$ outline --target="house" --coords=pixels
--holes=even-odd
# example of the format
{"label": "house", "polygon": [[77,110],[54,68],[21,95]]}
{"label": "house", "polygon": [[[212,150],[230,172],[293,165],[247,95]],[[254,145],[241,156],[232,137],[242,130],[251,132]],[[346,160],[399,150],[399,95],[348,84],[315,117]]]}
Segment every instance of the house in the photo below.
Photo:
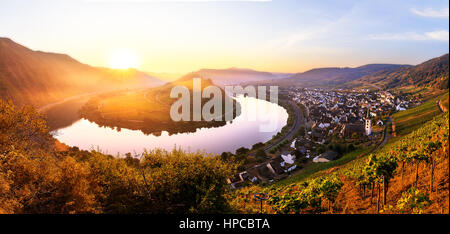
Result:
{"label": "house", "polygon": [[265,179],[259,174],[258,169],[258,168],[260,165],[256,166],[254,166],[250,168],[247,169],[247,173],[249,174],[249,178],[251,182],[256,183]]}
{"label": "house", "polygon": [[316,141],[320,141],[322,139],[323,135],[321,131],[313,130],[311,136],[312,139]]}
{"label": "house", "polygon": [[324,153],[323,153],[318,156],[316,156],[313,160],[313,162],[317,163],[320,162],[328,162],[334,160],[338,157],[338,153],[333,151],[328,151]]}
{"label": "house", "polygon": [[397,111],[403,111],[407,109],[401,106],[402,105],[397,105],[396,108]]}
{"label": "house", "polygon": [[259,175],[261,180],[263,181],[265,180],[269,180],[274,179],[275,175],[276,176],[273,172],[274,171],[272,167],[272,171],[267,165],[268,164],[262,164],[257,167],[257,171]]}
{"label": "house", "polygon": [[283,160],[282,164],[283,163],[294,164],[295,157],[290,154],[286,155],[281,155],[281,157]]}
{"label": "house", "polygon": [[317,126],[320,128],[327,128],[331,125],[328,123],[321,123]]}
{"label": "house", "polygon": [[284,165],[284,162],[282,158],[281,157],[277,157],[273,159],[268,163],[266,164],[269,169],[274,175],[275,176],[280,175],[284,173],[284,170],[281,165],[283,163]]}
{"label": "house", "polygon": [[229,183],[232,188],[238,188],[243,186],[245,181],[249,176],[249,174],[245,171],[237,174],[236,174],[231,178],[227,179],[228,185]]}
{"label": "house", "polygon": [[361,123],[357,124],[347,123],[348,124],[343,124],[343,126],[341,132],[342,136],[346,138],[348,138],[352,137],[355,132],[358,136],[362,136],[366,133],[365,129],[365,125]]}
{"label": "house", "polygon": [[296,139],[294,139],[290,146],[291,148],[295,149],[296,147],[295,148]]}
{"label": "house", "polygon": [[294,164],[293,166],[289,167],[286,171],[286,172],[290,172],[296,169],[297,165]]}
{"label": "house", "polygon": [[304,155],[306,154],[306,148],[303,146],[302,146],[297,149],[302,155]]}

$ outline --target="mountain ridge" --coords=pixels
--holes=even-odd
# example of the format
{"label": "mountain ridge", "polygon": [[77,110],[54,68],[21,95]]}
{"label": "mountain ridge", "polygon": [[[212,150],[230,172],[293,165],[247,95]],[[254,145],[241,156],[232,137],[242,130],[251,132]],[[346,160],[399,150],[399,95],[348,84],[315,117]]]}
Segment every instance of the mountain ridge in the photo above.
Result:
{"label": "mountain ridge", "polygon": [[232,68],[220,69],[215,69],[203,68],[199,70],[188,73],[178,79],[181,81],[187,79],[191,79],[195,77],[211,79],[215,84],[221,86],[230,85],[234,85],[242,83],[263,81],[268,80],[277,79],[281,78],[283,73],[276,73],[260,71],[255,70],[246,68],[242,68],[230,67]]}
{"label": "mountain ridge", "polygon": [[375,64],[368,64],[352,68],[350,67],[333,67],[315,68],[304,72],[298,73],[286,78],[278,80],[279,83],[284,84],[298,84],[308,86],[333,85],[334,84],[345,83],[359,78],[365,75],[382,70],[394,70],[403,67],[407,67],[411,65],[397,64],[389,64],[377,63]]}
{"label": "mountain ridge", "polygon": [[143,72],[133,69],[123,70],[116,70],[107,68],[95,67],[80,62],[66,54],[39,51],[32,50],[24,46],[19,44],[8,38],[0,37],[0,98],[12,100],[16,104],[29,104],[40,106],[72,96],[95,91],[102,91],[160,85],[164,82]]}
{"label": "mountain ridge", "polygon": [[419,87],[424,87],[442,89],[448,89],[449,85],[448,77],[449,71],[449,55],[448,53],[441,56],[430,59],[417,65],[403,68],[398,70],[386,71],[386,70],[377,72],[360,78],[349,83],[353,85],[360,85],[364,83],[368,83],[385,88],[393,88],[411,85]]}

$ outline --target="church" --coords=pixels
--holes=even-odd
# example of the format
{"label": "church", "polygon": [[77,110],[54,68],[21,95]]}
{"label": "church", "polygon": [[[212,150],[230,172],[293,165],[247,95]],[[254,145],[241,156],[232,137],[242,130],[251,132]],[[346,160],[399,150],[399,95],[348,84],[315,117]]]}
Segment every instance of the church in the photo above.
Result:
{"label": "church", "polygon": [[368,107],[367,112],[367,114],[364,119],[365,127],[365,133],[368,137],[371,133],[371,123],[370,114],[370,110]]}
{"label": "church", "polygon": [[363,118],[363,122],[362,124],[359,120],[358,123],[347,123],[342,125],[341,136],[345,138],[349,138],[354,136],[355,134],[360,137],[365,135],[367,136],[371,135],[372,131],[371,126],[370,111],[368,107],[366,114]]}

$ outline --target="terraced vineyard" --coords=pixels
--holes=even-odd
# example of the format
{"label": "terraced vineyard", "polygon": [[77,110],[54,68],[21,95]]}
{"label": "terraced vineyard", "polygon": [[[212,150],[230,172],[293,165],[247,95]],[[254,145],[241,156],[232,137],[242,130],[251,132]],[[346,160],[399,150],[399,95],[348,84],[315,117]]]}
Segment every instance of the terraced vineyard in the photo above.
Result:
{"label": "terraced vineyard", "polygon": [[392,117],[394,121],[396,134],[403,135],[407,134],[411,132],[419,127],[424,123],[430,120],[434,117],[441,113],[441,112],[436,102],[440,99],[445,100],[445,95],[448,101],[448,93],[445,94],[435,97],[427,101],[421,105],[407,110],[395,113]]}
{"label": "terraced vineyard", "polygon": [[[303,176],[299,176],[273,186],[255,186],[241,189],[234,192],[230,197],[231,203],[236,211],[244,213],[254,213],[259,212],[259,203],[252,201],[252,194],[262,192],[269,194],[270,198],[263,206],[263,213],[448,213],[449,195],[448,167],[449,163],[449,149],[448,136],[449,132],[448,113],[435,113],[436,103],[434,99],[416,108],[396,114],[398,119],[415,119],[414,124],[402,125],[402,133],[376,152],[365,157],[358,158],[340,167],[336,167],[331,170],[323,170]],[[411,118],[414,114],[421,115],[421,118]],[[331,168],[326,163],[321,169]],[[422,124],[422,118],[429,121]],[[415,130],[405,128],[411,125]],[[434,102],[435,109],[430,105]]]}
{"label": "terraced vineyard", "polygon": [[447,91],[447,93],[441,96],[440,101],[441,109],[443,109],[443,111],[448,111],[449,107],[449,94]]}

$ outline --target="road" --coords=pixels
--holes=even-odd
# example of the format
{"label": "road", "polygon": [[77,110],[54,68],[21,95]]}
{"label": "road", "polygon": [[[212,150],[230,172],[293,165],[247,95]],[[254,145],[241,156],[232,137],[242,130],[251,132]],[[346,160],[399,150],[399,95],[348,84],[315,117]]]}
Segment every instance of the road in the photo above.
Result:
{"label": "road", "polygon": [[98,93],[99,92],[91,92],[93,93],[89,93],[81,94],[77,95],[66,98],[57,102],[47,104],[43,106],[39,107],[37,111],[41,113],[57,105],[63,104],[63,103],[77,99],[94,95]]}
{"label": "road", "polygon": [[439,98],[437,102],[437,105],[440,111],[442,112],[446,112],[447,111],[442,109],[444,108],[441,108],[441,103],[440,105],[441,99]]}
{"label": "road", "polygon": [[[295,121],[293,125],[287,134],[286,134],[282,137],[264,148],[264,151],[267,153],[274,147],[285,140],[293,138],[294,136],[298,131],[301,125],[304,121],[304,117],[302,112],[298,106],[297,104],[290,100],[289,99],[289,103],[293,108],[294,109],[296,118],[293,120]],[[144,98],[149,102],[153,102],[147,96],[148,92],[144,92]],[[159,97],[157,94],[155,98],[158,103],[159,103],[163,105],[167,105],[167,104],[160,102]]]}
{"label": "road", "polygon": [[375,151],[383,147],[387,142],[391,136],[391,135],[388,130],[387,127],[388,125],[389,127],[388,123],[391,123],[390,127],[391,126],[393,125],[392,120],[390,116],[389,116],[386,123],[384,128],[384,132],[385,132],[383,141],[373,150]]}
{"label": "road", "polygon": [[298,106],[297,104],[290,100],[288,102],[293,108],[294,109],[296,118],[293,120],[295,121],[294,124],[287,134],[279,139],[272,143],[268,146],[264,148],[264,151],[267,153],[274,147],[285,140],[293,138],[294,136],[298,131],[301,125],[304,121],[304,117],[302,112]]}

